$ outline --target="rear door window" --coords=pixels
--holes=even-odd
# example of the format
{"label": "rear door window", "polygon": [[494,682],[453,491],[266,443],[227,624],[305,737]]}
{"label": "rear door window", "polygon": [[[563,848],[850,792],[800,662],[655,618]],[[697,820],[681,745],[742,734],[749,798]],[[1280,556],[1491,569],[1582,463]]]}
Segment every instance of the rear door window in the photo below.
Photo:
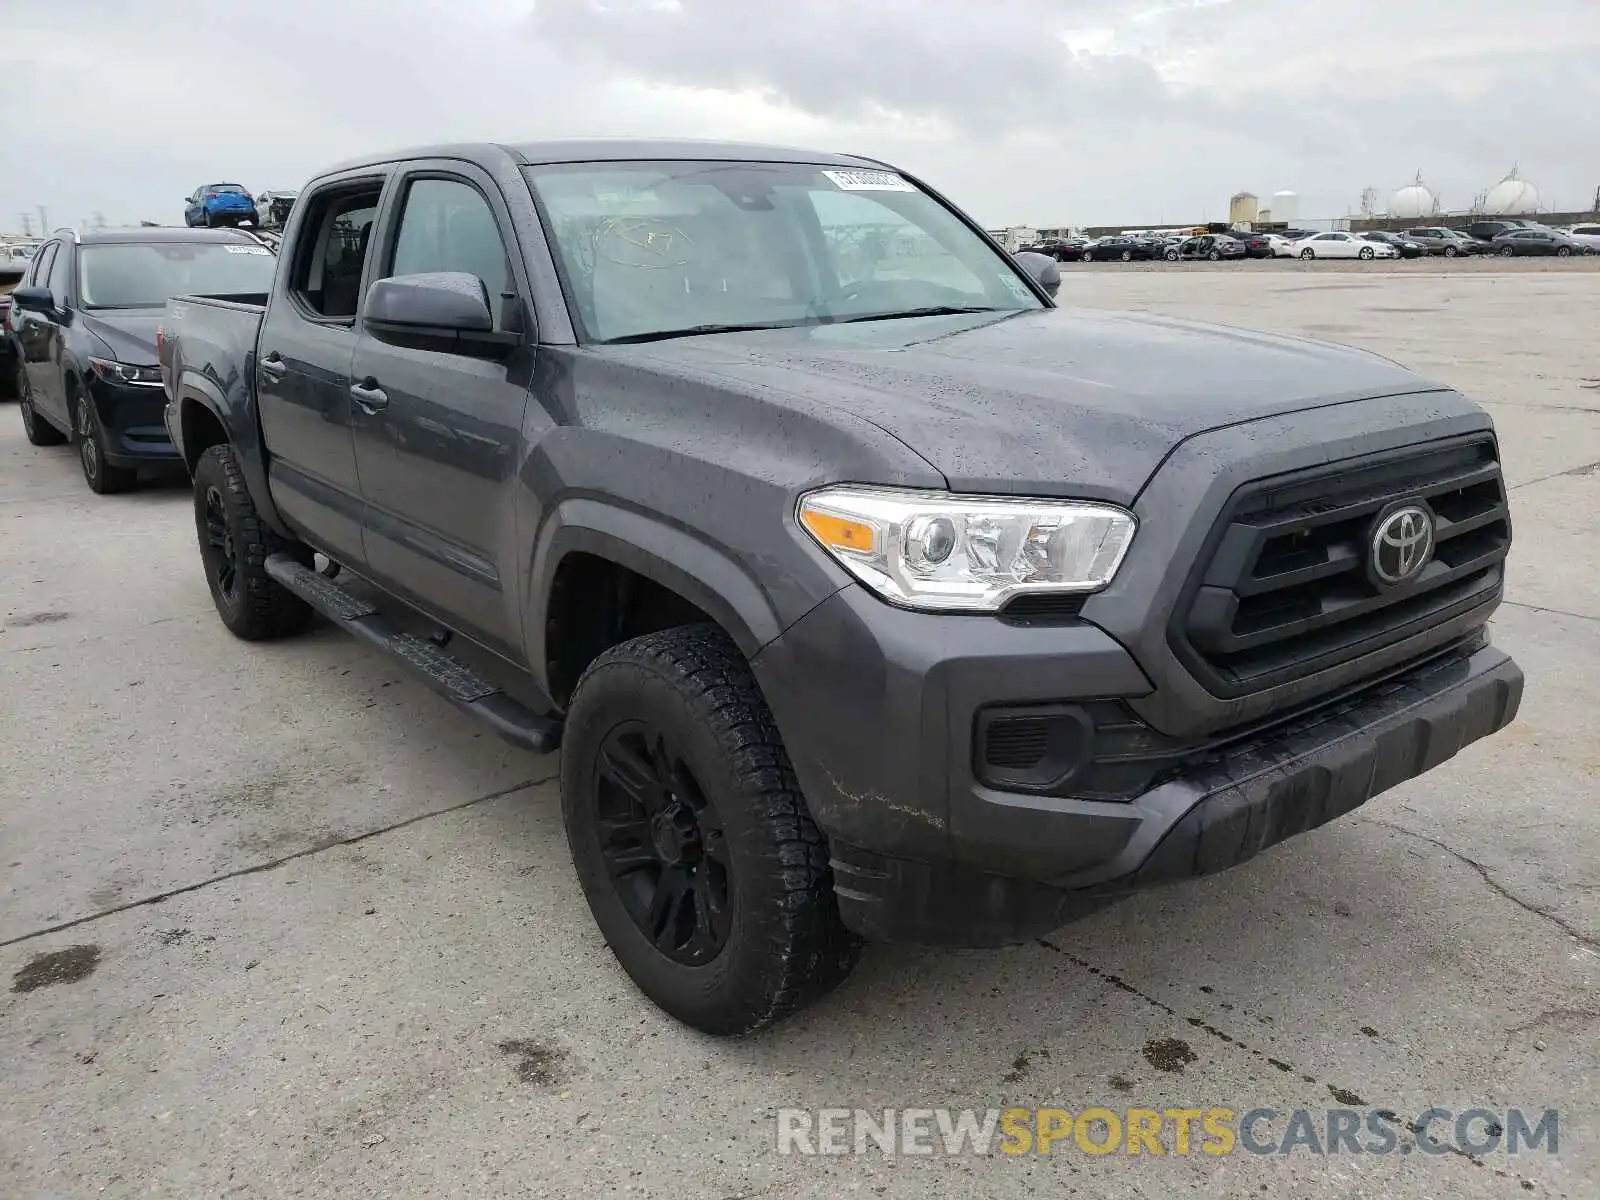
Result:
{"label": "rear door window", "polygon": [[347,186],[335,186],[314,196],[296,248],[289,288],[300,305],[314,315],[341,321],[352,321],[359,307],[361,282],[373,224],[382,190],[382,180],[373,180]]}

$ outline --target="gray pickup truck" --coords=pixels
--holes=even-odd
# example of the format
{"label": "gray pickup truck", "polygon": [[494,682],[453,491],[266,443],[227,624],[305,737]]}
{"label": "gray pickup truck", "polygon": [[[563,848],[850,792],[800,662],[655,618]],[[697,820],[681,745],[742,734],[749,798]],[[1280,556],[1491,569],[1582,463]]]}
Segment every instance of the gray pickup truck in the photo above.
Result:
{"label": "gray pickup truck", "polygon": [[254,303],[189,297],[170,304],[160,339],[169,429],[192,474],[200,557],[222,621],[244,639],[303,631],[316,612],[403,661],[443,695],[536,752],[561,747],[564,820],[579,879],[608,944],[642,991],[680,1020],[717,1034],[751,1030],[818,997],[847,975],[865,938],[986,946],[1032,938],[1140,888],[1223,870],[1430,769],[1514,719],[1523,676],[1487,639],[1512,532],[1490,419],[1457,392],[1357,350],[1149,316],[1058,309],[1038,282],[940,194],[884,163],[843,155],[702,142],[442,146],[345,164],[312,180],[293,209],[272,291]]}

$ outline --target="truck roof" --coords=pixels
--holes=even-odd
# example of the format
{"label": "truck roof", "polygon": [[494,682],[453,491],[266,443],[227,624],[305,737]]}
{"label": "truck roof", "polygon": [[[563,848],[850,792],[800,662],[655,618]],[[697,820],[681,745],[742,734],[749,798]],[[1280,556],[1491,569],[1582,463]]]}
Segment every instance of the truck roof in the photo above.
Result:
{"label": "truck roof", "polygon": [[712,140],[605,138],[560,140],[523,143],[460,143],[426,146],[377,154],[341,162],[327,169],[323,174],[417,158],[458,158],[484,166],[510,159],[516,166],[637,160],[740,161],[796,162],[855,167],[884,167],[883,162],[861,156],[770,145]]}

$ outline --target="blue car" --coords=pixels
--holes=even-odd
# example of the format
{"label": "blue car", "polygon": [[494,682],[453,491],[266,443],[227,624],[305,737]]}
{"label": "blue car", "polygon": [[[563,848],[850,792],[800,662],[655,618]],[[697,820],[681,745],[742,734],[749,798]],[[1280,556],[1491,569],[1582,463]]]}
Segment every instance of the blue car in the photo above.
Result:
{"label": "blue car", "polygon": [[185,200],[185,223],[191,227],[236,226],[242,224],[259,225],[259,215],[253,199],[243,186],[233,183],[214,183],[200,187]]}

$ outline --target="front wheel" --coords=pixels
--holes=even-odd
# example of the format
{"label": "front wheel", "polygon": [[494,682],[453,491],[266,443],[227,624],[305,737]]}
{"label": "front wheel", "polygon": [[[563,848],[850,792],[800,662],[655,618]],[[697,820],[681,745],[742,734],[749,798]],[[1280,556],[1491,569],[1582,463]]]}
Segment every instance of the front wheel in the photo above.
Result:
{"label": "front wheel", "polygon": [[1375,251],[1369,247],[1364,247],[1359,250],[1359,258],[1363,260],[1372,260],[1375,256]]}
{"label": "front wheel", "polygon": [[138,475],[135,471],[113,465],[107,460],[106,439],[96,406],[89,397],[76,393],[70,396],[74,418],[75,436],[84,478],[90,489],[97,494],[104,495],[126,491],[136,484]]}
{"label": "front wheel", "polygon": [[265,561],[273,553],[293,552],[308,566],[312,558],[307,549],[281,539],[260,519],[230,445],[209,447],[198,459],[193,475],[195,520],[202,562],[214,603],[226,628],[245,641],[277,638],[304,631],[311,624],[313,609],[278,583],[266,572]]}
{"label": "front wheel", "polygon": [[1174,262],[1179,260],[1180,254],[1175,250],[1170,250],[1165,253],[1166,260]]}
{"label": "front wheel", "polygon": [[598,926],[621,966],[648,997],[674,1018],[709,1034],[728,1035],[752,1031],[800,1008],[842,982],[859,956],[859,942],[840,922],[825,840],[811,819],[771,714],[741,651],[715,626],[695,625],[650,634],[608,649],[589,666],[578,683],[565,722],[561,767],[564,822],[577,873]]}
{"label": "front wheel", "polygon": [[1508,245],[1503,247],[1499,251],[1499,255],[1502,257],[1510,257],[1514,256],[1515,252],[1514,248]]}
{"label": "front wheel", "polygon": [[1082,261],[1086,263],[1094,261],[1092,253],[1086,252],[1082,256]]}
{"label": "front wheel", "polygon": [[1311,260],[1315,258],[1315,253],[1313,249],[1308,247],[1301,251],[1299,257],[1303,260]]}

